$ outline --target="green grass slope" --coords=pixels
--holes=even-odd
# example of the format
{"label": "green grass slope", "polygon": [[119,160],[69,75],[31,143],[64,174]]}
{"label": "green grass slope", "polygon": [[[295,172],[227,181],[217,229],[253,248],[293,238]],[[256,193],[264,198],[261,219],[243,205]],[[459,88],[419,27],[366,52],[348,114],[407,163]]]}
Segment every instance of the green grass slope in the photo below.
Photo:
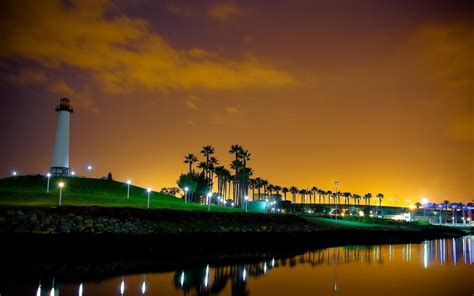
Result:
{"label": "green grass slope", "polygon": [[[60,181],[64,182],[62,205],[77,206],[131,207],[138,208],[146,208],[147,202],[147,193],[145,188],[130,185],[130,198],[127,200],[127,184],[121,182],[98,179],[75,177],[68,177],[64,178],[52,177],[50,181],[50,194],[46,193],[47,181],[47,176],[36,175],[34,176],[17,176],[0,179],[0,205],[9,206],[58,206],[59,189],[57,185]],[[207,206],[203,206],[195,203],[184,203],[183,199],[153,191],[150,200],[150,208],[167,208],[185,210],[207,210]],[[217,207],[213,206],[211,211],[240,211],[240,209]]]}

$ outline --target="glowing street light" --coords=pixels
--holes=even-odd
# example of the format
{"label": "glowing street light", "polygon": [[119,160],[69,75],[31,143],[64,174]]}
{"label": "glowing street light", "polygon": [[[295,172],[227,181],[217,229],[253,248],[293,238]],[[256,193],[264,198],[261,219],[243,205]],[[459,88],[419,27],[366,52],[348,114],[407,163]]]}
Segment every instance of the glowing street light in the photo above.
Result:
{"label": "glowing street light", "polygon": [[187,203],[187,199],[189,188],[187,187],[184,188],[185,194],[185,203]]}
{"label": "glowing street light", "polygon": [[146,283],[144,280],[141,287],[141,291],[143,295],[145,294],[146,290]]}
{"label": "glowing street light", "polygon": [[147,188],[147,192],[148,196],[147,201],[147,208],[151,207],[150,206],[150,197],[152,189],[151,188]]}
{"label": "glowing street light", "polygon": [[46,193],[49,193],[50,183],[51,174],[49,173],[47,173],[47,186]]}
{"label": "glowing street light", "polygon": [[424,216],[426,216],[426,206],[428,203],[429,202],[427,198],[425,197],[421,199],[421,204],[422,202],[424,212]]}
{"label": "glowing street light", "polygon": [[211,208],[211,206],[210,208],[211,202],[212,193],[210,191],[207,195],[208,209],[209,212]]}
{"label": "glowing street light", "polygon": [[83,284],[81,283],[79,287],[78,294],[80,296],[84,295],[83,294]]}
{"label": "glowing street light", "polygon": [[129,199],[130,193],[130,185],[132,181],[130,179],[126,181],[127,185],[127,199]]}
{"label": "glowing street light", "polygon": [[71,174],[71,176],[75,176],[75,171],[72,171]]}
{"label": "glowing street light", "polygon": [[13,171],[12,174],[13,177],[17,176],[17,172],[15,171]]}
{"label": "glowing street light", "polygon": [[87,168],[88,173],[89,177],[91,176],[91,172],[93,167],[91,166],[93,165],[88,165]]}
{"label": "glowing street light", "polygon": [[245,209],[247,213],[248,210],[248,204],[249,196],[246,195],[245,198]]}
{"label": "glowing street light", "polygon": [[183,270],[181,274],[180,281],[181,287],[183,287],[184,286],[185,274]]}
{"label": "glowing street light", "polygon": [[123,278],[120,286],[120,291],[121,295],[124,295],[125,289],[125,285],[124,280]]}
{"label": "glowing street light", "polygon": [[59,207],[61,207],[62,199],[62,193],[63,187],[66,185],[62,182],[59,182],[58,186],[60,190],[59,195]]}

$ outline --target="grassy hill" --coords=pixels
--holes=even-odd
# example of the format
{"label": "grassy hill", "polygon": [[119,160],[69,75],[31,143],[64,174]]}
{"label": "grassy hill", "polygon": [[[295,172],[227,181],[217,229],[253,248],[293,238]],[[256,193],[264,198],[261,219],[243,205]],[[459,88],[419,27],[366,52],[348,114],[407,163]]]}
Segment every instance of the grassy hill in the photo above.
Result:
{"label": "grassy hill", "polygon": [[[50,194],[46,193],[47,181],[47,176],[36,175],[34,176],[17,176],[0,179],[0,205],[17,206],[47,206],[45,207],[57,206],[58,202],[59,191],[57,184],[62,180],[65,184],[63,191],[62,205],[79,206],[129,207],[140,208],[146,208],[147,200],[147,193],[145,188],[130,185],[130,198],[127,200],[127,184],[115,181],[77,177],[52,177],[50,181]],[[185,204],[181,198],[178,198],[153,191],[150,200],[150,208],[167,208],[185,210],[207,210],[207,206],[191,203]],[[213,206],[211,211],[242,211],[239,209],[219,207]]]}

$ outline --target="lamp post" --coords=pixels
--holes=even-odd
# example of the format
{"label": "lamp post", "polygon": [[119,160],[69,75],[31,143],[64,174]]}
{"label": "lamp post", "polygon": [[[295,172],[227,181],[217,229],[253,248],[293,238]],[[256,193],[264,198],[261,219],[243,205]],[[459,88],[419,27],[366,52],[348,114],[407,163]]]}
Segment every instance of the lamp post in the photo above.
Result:
{"label": "lamp post", "polygon": [[210,191],[207,195],[208,209],[209,212],[211,208],[211,206],[210,208],[211,204],[211,200],[212,194]]}
{"label": "lamp post", "polygon": [[147,188],[147,208],[151,207],[150,206],[150,197],[152,189],[151,188]]}
{"label": "lamp post", "polygon": [[87,170],[90,178],[91,175],[92,167],[91,165],[90,165],[87,166]]}
{"label": "lamp post", "polygon": [[441,203],[439,206],[438,204],[439,219],[439,225],[443,224],[442,223],[442,210],[443,206]]}
{"label": "lamp post", "polygon": [[338,211],[338,201],[339,191],[338,193],[339,187],[339,181],[336,180],[334,183],[334,185],[336,188],[336,203],[335,201],[336,207],[335,214],[335,218],[337,221]]}
{"label": "lamp post", "polygon": [[185,194],[185,203],[187,203],[188,192],[189,188],[187,187],[184,188]]}
{"label": "lamp post", "polygon": [[421,202],[423,206],[424,214],[425,217],[426,215],[426,208],[428,203],[428,199],[426,198],[422,198]]}
{"label": "lamp post", "polygon": [[71,176],[75,176],[75,171],[72,171],[71,174]]}
{"label": "lamp post", "polygon": [[248,212],[248,202],[249,198],[246,194],[245,199],[245,211]]}
{"label": "lamp post", "polygon": [[131,181],[130,179],[126,181],[127,185],[127,199],[129,199],[130,193],[130,189]]}
{"label": "lamp post", "polygon": [[17,176],[17,172],[15,171],[13,171],[12,174],[13,177]]}
{"label": "lamp post", "polygon": [[49,193],[50,184],[50,180],[51,174],[49,173],[47,173],[47,186],[46,193]]}
{"label": "lamp post", "polygon": [[60,189],[59,196],[59,207],[61,207],[62,201],[62,193],[63,187],[66,185],[62,182],[61,181],[58,185],[59,189]]}

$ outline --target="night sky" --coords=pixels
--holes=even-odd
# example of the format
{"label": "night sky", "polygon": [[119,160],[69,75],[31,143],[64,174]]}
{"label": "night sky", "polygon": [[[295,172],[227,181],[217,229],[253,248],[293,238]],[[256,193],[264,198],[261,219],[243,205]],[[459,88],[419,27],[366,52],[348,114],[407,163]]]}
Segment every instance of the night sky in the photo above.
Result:
{"label": "night sky", "polygon": [[53,109],[61,97],[69,97],[76,109],[71,118],[71,168],[84,175],[86,165],[92,163],[96,177],[112,172],[116,179],[132,179],[136,184],[156,188],[174,186],[179,174],[187,169],[182,157],[189,152],[197,154],[203,145],[214,145],[221,164],[228,166],[232,157],[228,152],[230,145],[239,143],[251,152],[253,173],[279,186],[318,187],[331,191],[334,179],[340,180],[340,191],[381,193],[400,204],[426,196],[433,201],[472,201],[474,192],[473,17],[473,1],[337,1],[142,1],[92,1],[0,1],[0,176],[8,176],[14,168],[21,174],[45,172],[50,168],[57,115]]}

